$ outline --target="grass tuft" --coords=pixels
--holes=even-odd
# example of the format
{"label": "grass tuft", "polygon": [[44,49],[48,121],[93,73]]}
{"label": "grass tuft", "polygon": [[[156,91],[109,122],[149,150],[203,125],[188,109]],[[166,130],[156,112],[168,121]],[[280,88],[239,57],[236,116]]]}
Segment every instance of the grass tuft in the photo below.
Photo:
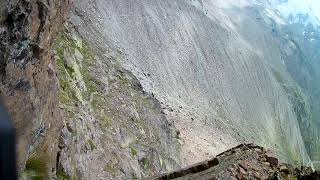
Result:
{"label": "grass tuft", "polygon": [[48,156],[44,154],[35,153],[31,155],[27,161],[26,164],[25,174],[33,180],[44,180],[48,179],[49,175],[48,172],[48,168],[47,163],[49,158]]}

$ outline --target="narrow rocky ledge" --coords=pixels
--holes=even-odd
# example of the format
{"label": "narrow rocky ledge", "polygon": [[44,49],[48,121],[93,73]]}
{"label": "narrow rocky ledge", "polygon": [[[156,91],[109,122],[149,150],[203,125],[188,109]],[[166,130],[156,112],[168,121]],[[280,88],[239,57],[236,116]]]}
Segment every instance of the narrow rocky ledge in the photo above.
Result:
{"label": "narrow rocky ledge", "polygon": [[211,160],[196,164],[190,167],[156,177],[148,178],[152,179],[164,180],[169,179],[178,179],[182,180],[191,179],[263,179],[320,179],[320,172],[314,172],[311,167],[304,167],[296,168],[291,165],[280,162],[272,152],[262,147],[252,144],[242,144],[238,146],[220,154]]}

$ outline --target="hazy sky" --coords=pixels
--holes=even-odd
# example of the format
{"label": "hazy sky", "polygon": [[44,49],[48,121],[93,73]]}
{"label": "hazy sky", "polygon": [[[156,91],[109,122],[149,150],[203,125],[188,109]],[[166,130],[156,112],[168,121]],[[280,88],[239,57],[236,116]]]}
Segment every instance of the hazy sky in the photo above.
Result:
{"label": "hazy sky", "polygon": [[320,0],[288,0],[288,2],[283,4],[279,5],[278,9],[286,16],[293,14],[303,13],[303,14],[307,13],[314,17],[311,18],[313,19],[311,20],[316,21],[316,17],[317,17],[319,21],[320,17]]}

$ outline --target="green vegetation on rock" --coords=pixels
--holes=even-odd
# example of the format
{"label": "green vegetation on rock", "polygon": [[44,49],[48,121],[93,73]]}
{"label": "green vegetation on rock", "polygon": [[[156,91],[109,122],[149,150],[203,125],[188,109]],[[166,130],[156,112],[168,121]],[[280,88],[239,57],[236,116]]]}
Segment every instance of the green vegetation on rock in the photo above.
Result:
{"label": "green vegetation on rock", "polygon": [[57,171],[56,173],[59,180],[77,180],[77,178],[76,177],[72,177],[67,174],[60,166],[59,168],[58,166]]}
{"label": "green vegetation on rock", "polygon": [[49,157],[45,154],[34,152],[36,153],[31,154],[29,157],[26,162],[26,166],[25,170],[22,174],[22,176],[27,176],[25,177],[30,178],[33,180],[44,180],[48,179],[49,176],[48,171],[48,167],[47,165]]}
{"label": "green vegetation on rock", "polygon": [[88,142],[90,146],[91,150],[95,150],[97,147],[96,146],[90,138],[88,141]]}
{"label": "green vegetation on rock", "polygon": [[136,149],[134,148],[136,147],[130,146],[129,147],[131,151],[132,156],[135,156],[133,157],[137,156],[138,153]]}
{"label": "green vegetation on rock", "polygon": [[108,172],[112,174],[113,177],[116,177],[119,173],[118,169],[113,166],[108,164],[108,165],[105,166],[103,170]]}

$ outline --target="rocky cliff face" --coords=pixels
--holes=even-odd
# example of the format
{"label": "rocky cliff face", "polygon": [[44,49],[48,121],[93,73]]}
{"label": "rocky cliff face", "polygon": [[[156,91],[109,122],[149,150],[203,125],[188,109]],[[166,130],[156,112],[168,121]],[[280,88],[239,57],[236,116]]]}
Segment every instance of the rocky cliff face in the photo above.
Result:
{"label": "rocky cliff face", "polygon": [[[271,6],[269,1],[242,0],[235,3],[231,0],[135,0],[89,0],[76,2],[67,21],[57,36],[57,32],[68,12],[73,1],[18,0],[14,1],[0,1],[0,59],[1,93],[17,128],[19,166],[25,176],[54,177],[61,179],[133,179],[156,175],[205,160],[243,142],[252,142],[275,150],[280,160],[296,165],[312,165],[311,158],[317,161],[319,144],[314,142],[320,138],[312,115],[317,116],[316,104],[317,86],[312,86],[314,71],[308,63],[302,64],[306,57],[317,57],[316,50],[310,53],[304,40],[292,40],[287,19],[282,18]],[[306,74],[296,75],[300,67]],[[319,64],[316,58],[312,58],[312,65]],[[311,56],[303,56],[304,52]]]}
{"label": "rocky cliff face", "polygon": [[27,160],[31,155],[35,159],[44,158],[44,169],[48,169],[50,172],[55,170],[55,165],[56,157],[51,154],[56,154],[57,148],[56,144],[59,136],[59,132],[63,124],[58,105],[58,96],[59,84],[56,67],[56,62],[50,49],[53,38],[67,15],[72,2],[68,0],[60,1],[51,0],[47,1],[34,0],[30,1],[26,0],[1,1],[0,14],[0,61],[1,67],[0,71],[1,85],[0,84],[1,95],[5,102],[16,128],[18,142],[17,146],[18,162],[19,169],[24,169]]}

